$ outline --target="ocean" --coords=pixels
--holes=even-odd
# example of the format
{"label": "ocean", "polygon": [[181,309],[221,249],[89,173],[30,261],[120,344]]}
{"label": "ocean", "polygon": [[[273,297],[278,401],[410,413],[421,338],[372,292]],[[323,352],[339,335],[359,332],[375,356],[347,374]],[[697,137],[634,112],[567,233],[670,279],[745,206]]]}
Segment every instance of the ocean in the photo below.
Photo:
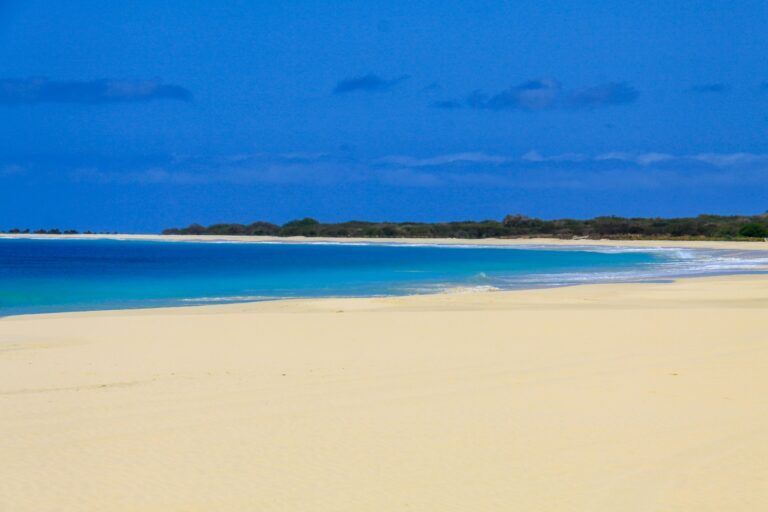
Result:
{"label": "ocean", "polygon": [[0,315],[228,303],[302,297],[343,297],[404,295],[448,291],[512,289],[604,282],[652,281],[681,276],[755,271],[768,263],[765,253],[753,251],[731,251],[664,249],[629,249],[614,247],[558,248],[538,246],[503,246],[391,244],[184,242],[56,239],[0,239]]}

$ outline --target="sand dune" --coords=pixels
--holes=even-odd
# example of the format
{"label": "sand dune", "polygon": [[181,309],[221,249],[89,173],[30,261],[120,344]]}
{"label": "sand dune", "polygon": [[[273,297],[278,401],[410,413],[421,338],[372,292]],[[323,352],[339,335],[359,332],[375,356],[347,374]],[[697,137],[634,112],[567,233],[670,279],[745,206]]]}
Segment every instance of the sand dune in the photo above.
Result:
{"label": "sand dune", "polygon": [[545,290],[457,294],[384,299],[304,300],[174,309],[9,317],[0,319],[0,510],[9,512],[126,511],[607,511],[762,511],[768,501],[768,280],[761,275],[682,280],[672,284],[597,285]]}

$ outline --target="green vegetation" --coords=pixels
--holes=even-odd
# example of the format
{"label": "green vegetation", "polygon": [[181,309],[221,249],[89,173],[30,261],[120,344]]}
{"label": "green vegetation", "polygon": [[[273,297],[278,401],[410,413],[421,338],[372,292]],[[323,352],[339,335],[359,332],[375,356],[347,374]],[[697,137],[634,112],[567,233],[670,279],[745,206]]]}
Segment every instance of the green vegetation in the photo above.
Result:
{"label": "green vegetation", "polygon": [[676,239],[699,240],[759,240],[768,236],[768,213],[755,216],[728,216],[704,215],[688,218],[627,218],[610,216],[584,220],[568,219],[544,220],[518,215],[508,215],[501,221],[492,220],[433,223],[403,222],[375,222],[353,221],[338,223],[323,223],[311,218],[295,220],[279,226],[268,222],[257,222],[250,224],[216,224],[206,227],[195,223],[186,228],[173,228],[162,231],[166,235],[258,235],[281,236],[390,238],[396,237],[417,238],[462,238],[471,239],[494,238],[523,238],[542,237],[571,238],[575,237],[619,239]]}
{"label": "green vegetation", "polygon": [[751,222],[739,228],[739,235],[745,237],[768,237],[768,225],[764,223],[756,222]]}
{"label": "green vegetation", "polygon": [[[192,224],[185,228],[174,228],[163,230],[163,235],[210,235],[335,237],[388,238],[462,238],[466,239],[547,237],[552,238],[631,239],[724,240],[761,240],[768,237],[768,213],[752,216],[731,216],[703,215],[687,218],[628,218],[608,216],[585,220],[569,219],[545,220],[518,215],[508,215],[502,220],[464,221],[431,223],[409,222],[377,222],[351,221],[340,223],[323,223],[311,218],[298,219],[279,225],[262,221],[254,222],[250,224],[220,223],[207,226]],[[13,234],[28,234],[73,235],[80,234],[76,230],[44,229],[35,230],[14,228],[5,232]],[[94,233],[87,231],[82,234],[116,234],[111,232]]]}

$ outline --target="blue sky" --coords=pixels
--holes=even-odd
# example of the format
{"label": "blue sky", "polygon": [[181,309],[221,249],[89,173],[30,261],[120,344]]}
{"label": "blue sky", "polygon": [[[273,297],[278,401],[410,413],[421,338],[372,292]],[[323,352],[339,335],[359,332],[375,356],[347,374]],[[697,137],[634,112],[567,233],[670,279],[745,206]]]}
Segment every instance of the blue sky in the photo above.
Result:
{"label": "blue sky", "polygon": [[603,215],[694,215],[700,213],[759,213],[768,209],[768,3],[761,1],[716,2],[604,1],[303,1],[4,1],[0,2],[0,230],[16,226],[132,231],[149,231],[196,222],[272,220],[278,222],[309,215],[324,220],[445,220],[499,218],[509,212],[549,218]]}

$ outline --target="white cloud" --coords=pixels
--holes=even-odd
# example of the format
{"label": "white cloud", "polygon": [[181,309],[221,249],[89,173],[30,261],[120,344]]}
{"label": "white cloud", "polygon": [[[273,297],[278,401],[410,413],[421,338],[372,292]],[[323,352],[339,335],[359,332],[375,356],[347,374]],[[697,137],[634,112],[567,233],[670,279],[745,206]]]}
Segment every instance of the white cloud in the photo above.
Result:
{"label": "white cloud", "polygon": [[379,160],[379,162],[398,165],[405,167],[424,167],[445,165],[457,163],[478,163],[501,164],[515,160],[510,157],[495,155],[491,155],[480,152],[465,152],[439,155],[428,158],[418,158],[410,156],[391,156],[385,157]]}
{"label": "white cloud", "polygon": [[438,154],[427,158],[403,155],[380,158],[362,159],[347,155],[316,153],[262,153],[209,156],[179,155],[143,161],[85,160],[71,166],[33,161],[16,163],[12,160],[0,163],[0,177],[4,181],[17,179],[29,181],[68,180],[80,182],[152,185],[262,184],[327,186],[342,183],[379,183],[391,186],[414,187],[454,186],[472,184],[480,186],[549,187],[572,187],[574,183],[584,182],[593,186],[644,186],[651,182],[688,183],[737,181],[741,183],[764,183],[768,172],[768,154],[744,153],[704,153],[692,155],[675,155],[659,152],[630,152],[618,151],[594,154],[570,153],[546,155],[534,150],[517,156],[476,152]]}
{"label": "white cloud", "polygon": [[599,161],[615,160],[635,163],[644,166],[675,159],[676,157],[670,154],[654,152],[639,153],[617,152],[611,152],[598,155],[593,159]]}
{"label": "white cloud", "polygon": [[759,163],[768,163],[768,154],[761,154],[745,153],[740,153],[723,154],[713,153],[704,153],[693,156],[692,159],[718,166],[728,166]]}
{"label": "white cloud", "polygon": [[576,153],[568,153],[556,155],[546,156],[543,155],[537,151],[533,150],[528,152],[521,157],[521,160],[529,162],[581,162],[591,159],[587,155]]}
{"label": "white cloud", "polygon": [[695,161],[705,163],[713,166],[720,167],[768,163],[768,154],[738,153],[705,153],[693,155],[675,155],[658,152],[631,152],[615,151],[589,156],[577,153],[567,153],[549,156],[545,156],[536,151],[530,151],[521,157],[521,160],[531,162],[587,162],[592,161],[596,162],[615,161],[628,162],[643,166],[649,166],[663,162],[688,162]]}

